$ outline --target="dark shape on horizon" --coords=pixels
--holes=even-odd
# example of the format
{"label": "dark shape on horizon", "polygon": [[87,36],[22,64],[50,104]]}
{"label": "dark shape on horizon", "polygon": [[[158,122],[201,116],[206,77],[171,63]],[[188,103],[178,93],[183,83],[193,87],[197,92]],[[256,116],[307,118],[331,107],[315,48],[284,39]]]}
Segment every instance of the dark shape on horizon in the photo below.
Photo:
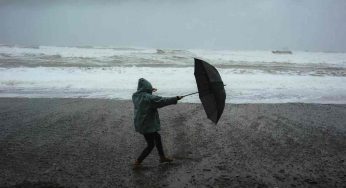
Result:
{"label": "dark shape on horizon", "polygon": [[158,49],[156,51],[157,54],[164,54],[166,52],[164,50]]}
{"label": "dark shape on horizon", "polygon": [[286,50],[276,50],[271,52],[274,54],[292,54],[292,51]]}
{"label": "dark shape on horizon", "polygon": [[199,59],[195,59],[195,71],[194,73],[198,89],[199,97],[202,103],[208,118],[216,124],[219,120],[223,112],[225,104],[226,95],[223,82],[220,75],[215,67],[204,61]]}

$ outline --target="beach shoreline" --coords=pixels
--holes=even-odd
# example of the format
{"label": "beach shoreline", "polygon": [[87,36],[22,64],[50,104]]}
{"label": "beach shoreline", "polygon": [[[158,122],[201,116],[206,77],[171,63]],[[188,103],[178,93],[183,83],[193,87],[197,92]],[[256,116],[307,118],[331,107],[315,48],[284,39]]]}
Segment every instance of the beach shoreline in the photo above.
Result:
{"label": "beach shoreline", "polygon": [[133,115],[133,106],[131,101],[125,100],[99,99],[25,98],[0,98],[0,187],[9,187],[17,185],[49,185],[57,187],[179,187],[273,187],[342,187],[346,185],[346,104],[319,104],[297,103],[267,104],[227,104],[219,123],[215,125],[208,120],[201,104],[195,103],[182,103],[164,108],[159,110],[161,121],[161,133],[165,153],[176,160],[171,164],[159,165],[157,151],[153,151],[143,163],[143,167],[137,171],[132,170],[132,164],[145,145],[143,136],[135,132],[132,121]]}

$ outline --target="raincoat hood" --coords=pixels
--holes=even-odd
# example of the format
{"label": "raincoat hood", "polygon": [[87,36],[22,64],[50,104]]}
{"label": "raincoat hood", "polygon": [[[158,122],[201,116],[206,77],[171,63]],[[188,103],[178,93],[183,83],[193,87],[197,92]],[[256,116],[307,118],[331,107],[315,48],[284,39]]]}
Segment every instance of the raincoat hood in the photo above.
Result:
{"label": "raincoat hood", "polygon": [[138,80],[137,93],[143,92],[150,93],[151,95],[153,88],[150,82],[143,78],[141,78]]}

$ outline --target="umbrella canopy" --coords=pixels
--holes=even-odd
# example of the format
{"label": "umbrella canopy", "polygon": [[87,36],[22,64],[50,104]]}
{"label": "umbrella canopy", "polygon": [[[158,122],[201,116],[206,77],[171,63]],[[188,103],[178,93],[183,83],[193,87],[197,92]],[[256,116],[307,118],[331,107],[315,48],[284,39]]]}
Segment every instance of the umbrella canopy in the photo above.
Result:
{"label": "umbrella canopy", "polygon": [[198,89],[199,97],[202,103],[208,118],[216,124],[219,120],[223,112],[225,104],[226,95],[223,82],[216,68],[208,63],[202,60],[195,58],[195,71],[194,73]]}

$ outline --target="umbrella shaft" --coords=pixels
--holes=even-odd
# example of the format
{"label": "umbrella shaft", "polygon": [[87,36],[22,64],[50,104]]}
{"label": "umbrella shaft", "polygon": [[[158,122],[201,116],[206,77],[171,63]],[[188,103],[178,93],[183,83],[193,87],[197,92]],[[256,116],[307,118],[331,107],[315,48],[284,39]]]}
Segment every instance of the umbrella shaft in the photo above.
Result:
{"label": "umbrella shaft", "polygon": [[184,97],[192,95],[199,93],[200,92],[193,92],[195,93],[186,94],[188,95],[184,95],[181,97]]}

